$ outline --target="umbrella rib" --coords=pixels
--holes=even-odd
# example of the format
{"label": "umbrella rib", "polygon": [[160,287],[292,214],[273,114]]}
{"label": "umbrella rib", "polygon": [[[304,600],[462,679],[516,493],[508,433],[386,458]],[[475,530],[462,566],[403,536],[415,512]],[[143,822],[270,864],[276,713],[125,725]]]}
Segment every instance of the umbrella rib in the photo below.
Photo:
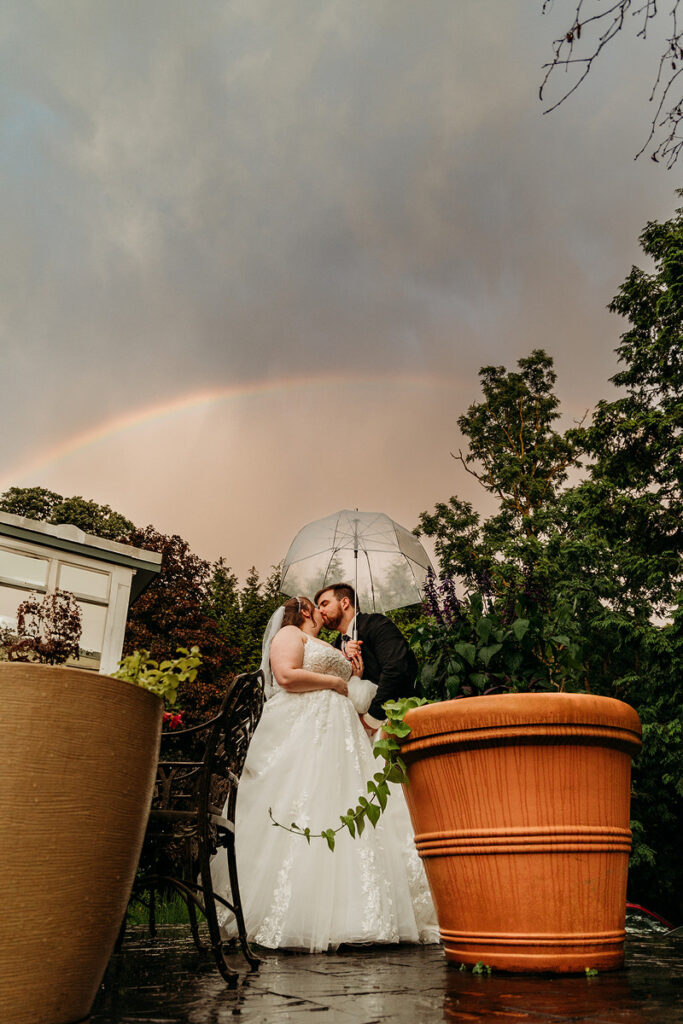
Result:
{"label": "umbrella rib", "polygon": [[332,547],[330,552],[330,556],[328,560],[326,569],[323,577],[322,586],[324,587],[328,584],[327,575],[333,560],[337,553],[340,549],[336,547]]}
{"label": "umbrella rib", "polygon": [[[317,556],[326,554],[329,549],[330,551],[330,546],[326,544],[322,547],[313,551],[309,551],[297,558],[293,558],[286,564],[293,565]],[[341,550],[338,547],[333,550]]]}
{"label": "umbrella rib", "polygon": [[400,541],[397,529],[396,530],[397,524],[392,521],[393,529],[397,546],[406,562],[411,573],[416,590],[419,596],[421,594],[421,589],[418,583],[413,567],[413,559],[400,548]]}
{"label": "umbrella rib", "polygon": [[407,564],[413,578],[414,583],[417,593],[421,596],[421,589],[419,585],[413,568],[413,564],[417,564],[408,556],[404,555]]}
{"label": "umbrella rib", "polygon": [[337,546],[337,538],[339,534],[339,516],[337,516],[334,526],[334,534],[332,540],[332,547],[334,551],[339,550]]}
{"label": "umbrella rib", "polygon": [[373,610],[376,610],[375,592],[374,581],[368,553],[365,549],[363,552],[365,556],[368,566],[368,578],[369,576],[371,594]]}

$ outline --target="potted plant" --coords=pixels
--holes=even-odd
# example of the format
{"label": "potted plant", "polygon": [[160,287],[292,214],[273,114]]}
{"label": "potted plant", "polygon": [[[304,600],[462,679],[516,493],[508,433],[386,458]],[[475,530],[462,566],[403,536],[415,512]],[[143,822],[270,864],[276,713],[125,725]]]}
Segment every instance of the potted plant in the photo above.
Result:
{"label": "potted plant", "polygon": [[[69,656],[66,643],[58,653],[51,641],[48,616],[30,608],[32,637],[28,630],[5,646],[11,660],[0,662],[3,726],[0,732],[0,758],[4,769],[0,781],[0,870],[3,912],[0,922],[0,1019],[5,1024],[69,1024],[87,1017],[116,939],[131,890],[152,796],[165,695],[172,703],[178,680],[196,671],[197,651],[182,651],[177,662],[149,663],[143,651],[126,660],[115,678],[52,663]],[[69,597],[60,600],[65,610],[70,606]]]}
{"label": "potted plant", "polygon": [[435,901],[446,955],[452,961],[523,971],[583,972],[585,968],[612,969],[623,963],[627,865],[631,842],[629,819],[631,757],[640,749],[640,722],[634,709],[617,700],[567,690],[581,686],[583,670],[577,625],[568,606],[544,608],[529,588],[513,600],[493,602],[479,592],[461,601],[447,579],[438,593],[433,578],[427,587],[429,617],[419,625],[412,640],[421,650],[423,691],[436,702],[406,712],[398,741],[410,784],[405,789],[415,833]]}

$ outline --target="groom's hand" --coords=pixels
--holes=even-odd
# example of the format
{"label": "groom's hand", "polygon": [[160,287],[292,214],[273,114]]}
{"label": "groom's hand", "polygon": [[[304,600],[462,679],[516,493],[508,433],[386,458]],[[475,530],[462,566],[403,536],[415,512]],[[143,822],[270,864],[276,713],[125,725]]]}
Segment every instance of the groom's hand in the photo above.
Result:
{"label": "groom's hand", "polygon": [[352,669],[354,674],[360,678],[362,678],[364,669],[364,665],[362,657],[354,654],[351,660]]}
{"label": "groom's hand", "polygon": [[359,718],[368,736],[373,737],[377,729],[374,728],[365,721],[363,714],[359,714]]}
{"label": "groom's hand", "polygon": [[344,653],[347,660],[351,661],[357,657],[361,657],[362,653],[362,641],[349,639],[345,645]]}

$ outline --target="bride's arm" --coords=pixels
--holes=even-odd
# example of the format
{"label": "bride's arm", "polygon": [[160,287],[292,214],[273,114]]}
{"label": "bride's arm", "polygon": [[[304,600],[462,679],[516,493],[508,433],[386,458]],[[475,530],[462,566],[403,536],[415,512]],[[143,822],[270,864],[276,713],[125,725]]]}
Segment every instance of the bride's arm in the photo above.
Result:
{"label": "bride's arm", "polygon": [[347,696],[348,690],[346,681],[342,677],[308,671],[303,668],[304,645],[302,632],[296,626],[286,626],[277,633],[272,642],[270,652],[270,660],[273,674],[279,685],[290,692],[307,692],[324,689],[330,689]]}

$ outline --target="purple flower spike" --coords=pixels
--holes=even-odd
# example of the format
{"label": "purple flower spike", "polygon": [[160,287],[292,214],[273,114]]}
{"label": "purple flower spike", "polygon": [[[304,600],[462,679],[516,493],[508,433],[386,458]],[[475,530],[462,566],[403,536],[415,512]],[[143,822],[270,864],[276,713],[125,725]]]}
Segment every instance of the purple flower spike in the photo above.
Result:
{"label": "purple flower spike", "polygon": [[439,601],[436,585],[436,577],[431,567],[428,570],[424,589],[425,599],[424,607],[427,614],[435,618],[439,623],[443,624],[444,620]]}

